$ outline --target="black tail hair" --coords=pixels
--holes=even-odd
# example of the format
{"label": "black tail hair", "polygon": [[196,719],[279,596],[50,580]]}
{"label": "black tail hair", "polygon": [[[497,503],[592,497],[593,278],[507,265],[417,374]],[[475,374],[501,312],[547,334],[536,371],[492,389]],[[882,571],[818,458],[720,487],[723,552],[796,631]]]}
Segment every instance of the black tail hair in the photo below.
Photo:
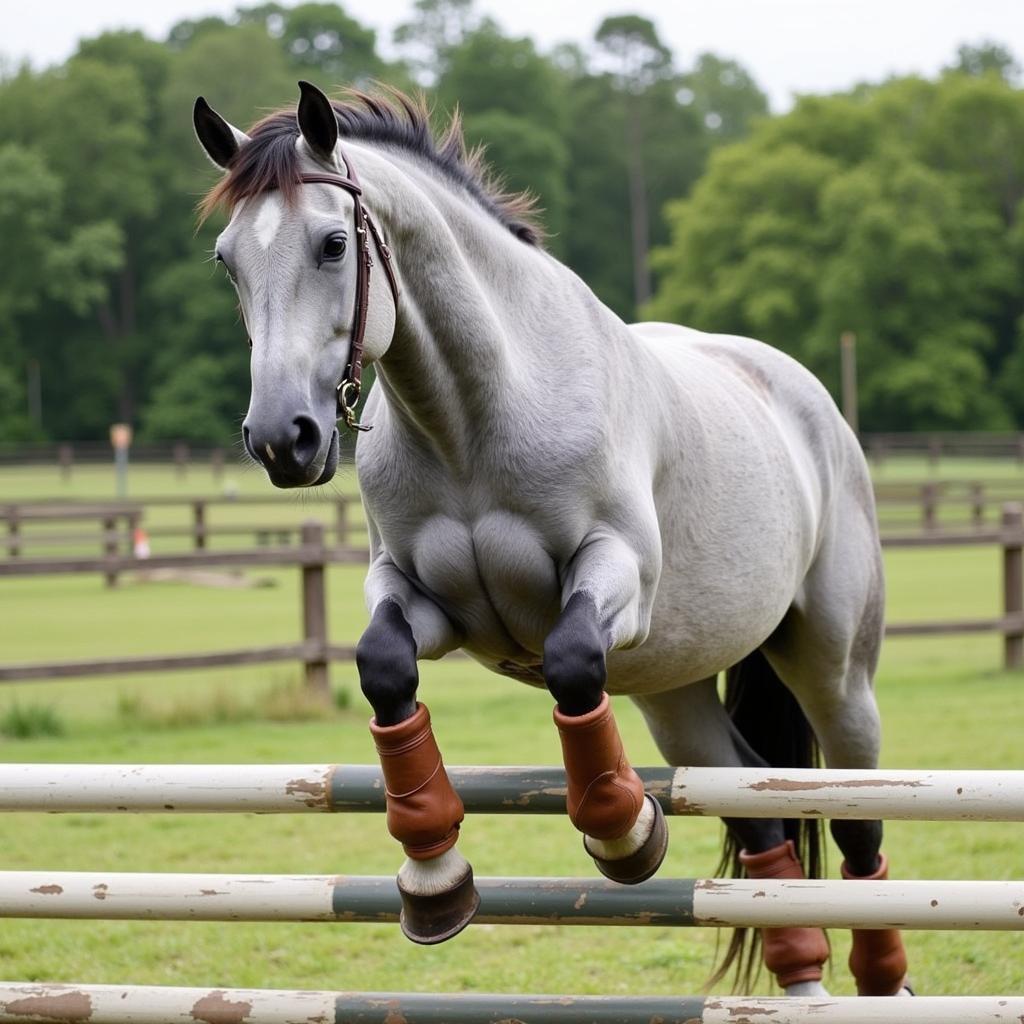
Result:
{"label": "black tail hair", "polygon": [[[747,743],[771,768],[816,768],[821,760],[816,738],[801,708],[761,651],[756,650],[727,671],[724,702],[731,719]],[[747,991],[751,990],[760,968],[760,935],[756,929],[739,928],[734,930],[723,960],[707,983],[709,988],[721,981],[735,964],[734,986]],[[821,877],[825,870],[821,822],[816,819],[787,819],[783,821],[785,837],[793,841],[808,878]],[[732,877],[742,877],[743,870],[739,860],[740,846],[730,833],[726,831],[721,858],[715,874],[719,877],[731,872]]]}

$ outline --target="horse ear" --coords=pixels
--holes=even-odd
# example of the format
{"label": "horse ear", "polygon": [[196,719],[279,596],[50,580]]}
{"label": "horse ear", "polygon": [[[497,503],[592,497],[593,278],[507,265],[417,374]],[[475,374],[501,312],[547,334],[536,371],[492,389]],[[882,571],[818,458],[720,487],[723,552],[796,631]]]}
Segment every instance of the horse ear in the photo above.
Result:
{"label": "horse ear", "polygon": [[338,124],[333,106],[325,94],[315,86],[305,81],[299,81],[300,95],[297,114],[298,125],[303,138],[314,154],[326,162],[331,162],[338,139]]}
{"label": "horse ear", "polygon": [[222,117],[200,95],[195,102],[193,112],[193,122],[196,136],[210,160],[221,169],[227,169],[242,145],[250,141],[249,136],[234,127]]}

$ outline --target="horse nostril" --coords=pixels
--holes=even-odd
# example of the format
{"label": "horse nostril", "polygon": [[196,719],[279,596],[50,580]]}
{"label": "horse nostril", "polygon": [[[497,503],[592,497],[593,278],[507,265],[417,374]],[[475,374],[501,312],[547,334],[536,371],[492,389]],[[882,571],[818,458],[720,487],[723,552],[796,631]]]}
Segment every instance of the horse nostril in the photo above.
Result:
{"label": "horse nostril", "polygon": [[296,463],[303,468],[309,466],[317,456],[321,445],[321,433],[319,427],[313,419],[307,416],[297,416],[293,422],[298,432],[293,444],[293,453]]}
{"label": "horse nostril", "polygon": [[243,424],[242,430],[244,447],[249,456],[256,461],[260,461],[255,452],[251,440],[249,427]]}

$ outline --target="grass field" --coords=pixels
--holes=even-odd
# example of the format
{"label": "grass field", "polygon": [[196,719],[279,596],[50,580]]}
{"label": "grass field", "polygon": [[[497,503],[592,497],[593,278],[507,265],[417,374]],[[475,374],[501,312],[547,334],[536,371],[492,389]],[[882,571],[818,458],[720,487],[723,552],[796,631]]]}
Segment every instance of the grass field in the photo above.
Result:
{"label": "grass field", "polygon": [[[388,926],[6,921],[0,931],[0,976],[8,979],[321,988],[641,993],[696,991],[714,961],[716,933],[709,930],[475,927],[442,948],[414,948]],[[336,665],[332,680],[349,705],[315,710],[287,706],[297,670],[286,666],[15,685],[0,693],[0,728],[34,735],[0,738],[0,757],[7,761],[186,762],[375,760],[353,666]],[[11,869],[330,873],[393,873],[401,858],[378,816],[59,816],[9,815],[1,867]],[[6,662],[138,653],[172,652],[293,641],[299,636],[297,570],[267,573],[274,587],[225,591],[183,585],[126,583],[108,591],[97,576],[0,581],[0,659]],[[998,639],[971,637],[889,641],[877,682],[886,730],[882,764],[889,767],[1022,768],[1021,715],[1024,675],[1001,673]],[[558,763],[559,753],[548,698],[461,661],[424,666],[422,684],[448,763]],[[889,552],[890,619],[909,620],[997,613],[999,565],[995,548]],[[910,878],[1021,878],[1024,872],[1019,825],[893,822],[885,844],[897,875]],[[915,933],[907,936],[915,984],[926,995],[1024,992],[1024,942],[1019,934]],[[479,874],[593,874],[575,831],[562,819],[475,817],[464,826],[461,846]],[[720,828],[715,821],[676,819],[664,876],[706,876],[715,866]],[[358,568],[336,567],[328,573],[332,640],[353,641],[365,623]],[[212,481],[195,472],[182,484],[167,470],[139,469],[132,478],[133,494],[211,493]],[[18,471],[0,473],[0,501],[53,494],[57,473]],[[617,712],[634,763],[658,763],[657,755],[629,701],[618,701]],[[110,475],[81,469],[70,484],[78,497],[105,497]],[[853,992],[845,966],[847,935],[833,934],[834,992]],[[239,490],[265,493],[267,485],[251,471],[237,471]],[[906,477],[927,476],[922,465]]]}

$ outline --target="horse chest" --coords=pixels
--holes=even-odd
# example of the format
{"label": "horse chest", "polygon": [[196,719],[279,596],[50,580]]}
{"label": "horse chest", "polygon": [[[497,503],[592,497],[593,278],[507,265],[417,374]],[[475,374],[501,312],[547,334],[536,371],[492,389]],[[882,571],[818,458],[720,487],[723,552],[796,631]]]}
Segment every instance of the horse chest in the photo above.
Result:
{"label": "horse chest", "polygon": [[560,609],[560,587],[556,563],[535,526],[519,515],[505,511],[490,511],[469,521],[439,513],[422,522],[409,538],[388,546],[397,564],[439,603],[464,634],[466,648],[487,658],[520,658],[526,653],[538,655]]}

